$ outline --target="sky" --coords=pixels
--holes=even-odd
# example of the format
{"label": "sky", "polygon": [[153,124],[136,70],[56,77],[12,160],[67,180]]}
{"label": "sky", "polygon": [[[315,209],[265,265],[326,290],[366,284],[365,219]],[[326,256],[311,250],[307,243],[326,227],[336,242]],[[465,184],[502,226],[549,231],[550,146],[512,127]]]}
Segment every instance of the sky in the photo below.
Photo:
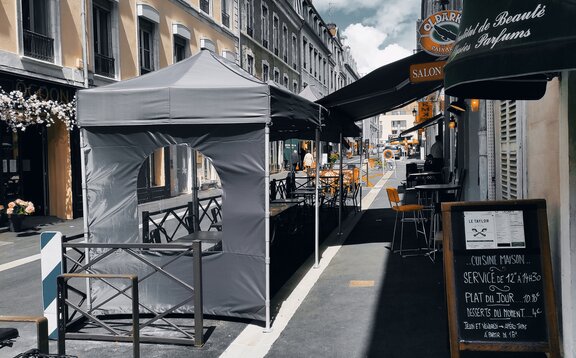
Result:
{"label": "sky", "polygon": [[379,67],[411,55],[416,47],[416,22],[420,15],[420,0],[314,0],[313,4],[326,23],[335,23],[338,27],[340,34],[345,38],[344,43],[350,47],[352,55],[356,61],[358,72],[364,75]]}

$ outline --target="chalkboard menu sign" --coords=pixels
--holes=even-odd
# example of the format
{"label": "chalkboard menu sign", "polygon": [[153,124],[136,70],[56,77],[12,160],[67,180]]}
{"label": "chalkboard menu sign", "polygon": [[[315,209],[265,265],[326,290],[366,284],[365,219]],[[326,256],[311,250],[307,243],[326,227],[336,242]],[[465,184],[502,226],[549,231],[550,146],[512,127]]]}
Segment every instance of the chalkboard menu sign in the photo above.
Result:
{"label": "chalkboard menu sign", "polygon": [[459,357],[462,350],[548,352],[553,357],[559,357],[558,331],[552,279],[545,200],[521,200],[517,201],[499,201],[442,203],[444,234],[444,258],[452,357]]}

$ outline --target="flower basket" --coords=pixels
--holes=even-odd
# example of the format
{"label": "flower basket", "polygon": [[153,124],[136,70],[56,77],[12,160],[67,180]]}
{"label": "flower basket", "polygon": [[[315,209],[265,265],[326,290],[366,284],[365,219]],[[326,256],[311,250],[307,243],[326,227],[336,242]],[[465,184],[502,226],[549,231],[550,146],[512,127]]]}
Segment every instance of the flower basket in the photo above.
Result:
{"label": "flower basket", "polygon": [[9,218],[9,230],[12,232],[20,232],[22,231],[22,227],[25,216],[26,215],[11,215]]}
{"label": "flower basket", "polygon": [[9,230],[13,232],[18,232],[22,230],[22,223],[25,216],[33,214],[35,212],[35,208],[32,202],[19,199],[13,201],[8,203],[7,207],[6,212],[9,218]]}

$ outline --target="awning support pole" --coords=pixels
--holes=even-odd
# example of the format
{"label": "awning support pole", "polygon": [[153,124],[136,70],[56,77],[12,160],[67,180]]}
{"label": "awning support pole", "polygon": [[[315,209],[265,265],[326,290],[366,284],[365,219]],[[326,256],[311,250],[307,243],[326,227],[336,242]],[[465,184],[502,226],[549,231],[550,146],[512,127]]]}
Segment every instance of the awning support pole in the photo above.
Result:
{"label": "awning support pole", "polygon": [[319,205],[320,175],[320,132],[319,128],[316,128],[315,135],[316,166],[315,189],[315,261],[314,268],[318,268],[319,266]]}
{"label": "awning support pole", "polygon": [[193,212],[188,214],[192,215],[194,231],[196,232],[200,231],[199,208],[199,199],[198,201],[199,189],[197,171],[198,171],[197,162],[197,150],[193,148],[191,153],[192,157],[192,192]]}
{"label": "awning support pole", "polygon": [[[359,175],[358,182],[357,184],[360,185],[359,192],[359,198],[358,203],[359,201],[359,208],[361,212],[362,210],[362,198],[363,193],[362,176],[362,148],[360,145],[361,150],[360,151],[360,167],[358,175]],[[361,144],[362,142],[362,137],[361,139]]]}
{"label": "awning support pole", "polygon": [[342,207],[344,202],[343,199],[343,135],[341,131],[340,135],[339,162],[339,198],[338,221],[338,235],[342,235]]}
{"label": "awning support pole", "polygon": [[[90,236],[89,232],[88,217],[89,213],[88,204],[88,194],[86,172],[86,154],[87,148],[85,148],[84,137],[84,130],[80,128],[80,153],[82,182],[83,212],[84,240],[87,244]],[[87,296],[87,307],[92,308],[91,289],[90,284],[90,280],[86,279],[85,281]],[[89,249],[85,249],[85,263],[87,264],[90,257],[89,253]]]}
{"label": "awning support pole", "polygon": [[271,309],[270,305],[271,301],[270,296],[270,207],[269,203],[270,195],[269,191],[270,183],[269,158],[270,154],[269,142],[270,130],[268,124],[265,127],[265,138],[264,142],[265,148],[264,147],[265,154],[264,158],[265,180],[264,196],[265,202],[265,259],[265,309],[266,320],[264,332],[271,332]]}

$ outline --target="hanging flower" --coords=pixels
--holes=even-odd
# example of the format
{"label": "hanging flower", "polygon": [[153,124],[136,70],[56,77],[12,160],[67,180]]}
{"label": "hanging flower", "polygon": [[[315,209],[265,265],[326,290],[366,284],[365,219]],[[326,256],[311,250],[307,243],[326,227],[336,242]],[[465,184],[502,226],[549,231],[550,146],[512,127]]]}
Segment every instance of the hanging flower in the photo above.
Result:
{"label": "hanging flower", "polygon": [[19,130],[24,131],[29,125],[38,124],[43,124],[49,127],[57,120],[63,122],[66,126],[67,130],[71,130],[77,126],[76,117],[76,95],[70,103],[61,103],[56,101],[39,99],[37,95],[33,95],[26,99],[21,91],[16,90],[7,93],[0,88],[0,120],[5,121],[15,133]]}
{"label": "hanging flower", "polygon": [[30,215],[35,212],[35,208],[32,202],[30,201],[26,201],[19,199],[17,199],[13,201],[8,203],[8,207],[6,210],[6,214],[9,215]]}

